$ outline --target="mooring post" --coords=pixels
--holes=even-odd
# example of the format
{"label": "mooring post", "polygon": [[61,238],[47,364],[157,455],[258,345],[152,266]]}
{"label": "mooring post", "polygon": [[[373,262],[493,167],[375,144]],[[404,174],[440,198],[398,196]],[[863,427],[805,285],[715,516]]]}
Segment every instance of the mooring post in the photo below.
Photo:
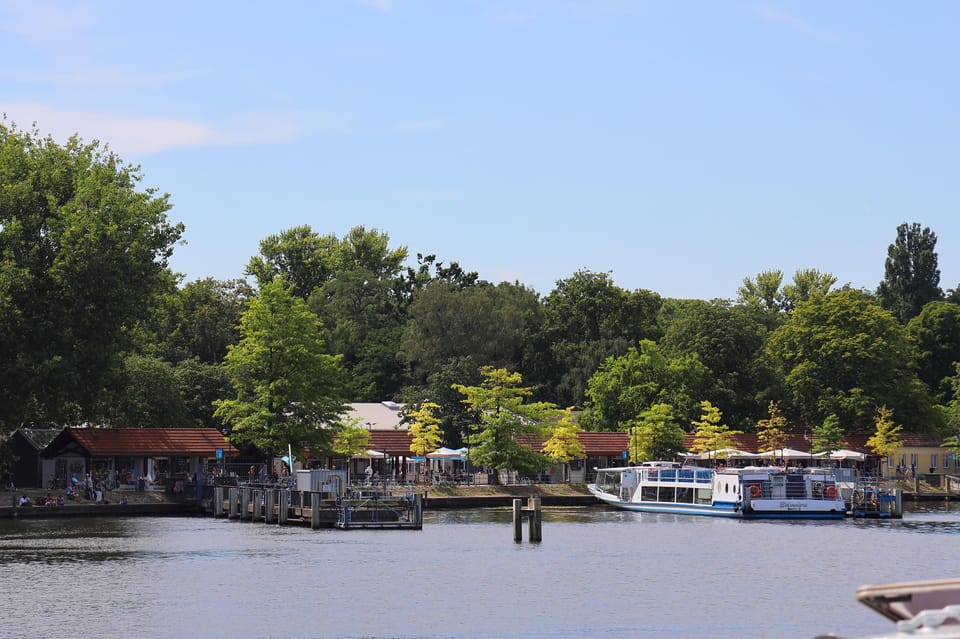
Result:
{"label": "mooring post", "polygon": [[532,542],[542,542],[542,522],[541,499],[539,496],[528,498],[529,519],[529,540]]}
{"label": "mooring post", "polygon": [[232,486],[229,490],[229,518],[234,518],[239,517],[238,500],[239,502],[239,489]]}
{"label": "mooring post", "polygon": [[239,517],[241,521],[247,517],[250,509],[250,497],[251,489],[246,487],[241,489],[241,498],[240,517]]}
{"label": "mooring post", "polygon": [[272,523],[274,520],[274,515],[277,491],[271,489],[266,492],[266,500],[265,523]]}
{"label": "mooring post", "polygon": [[288,519],[290,502],[290,492],[282,489],[279,493],[279,501],[278,524],[286,524]]}
{"label": "mooring post", "polygon": [[523,518],[522,499],[513,499],[513,517],[514,541],[518,543],[522,541],[522,522]]}
{"label": "mooring post", "polygon": [[223,500],[223,486],[214,486],[213,509],[213,516],[216,518],[222,515],[224,507]]}
{"label": "mooring post", "polygon": [[311,529],[318,529],[320,526],[320,493],[316,492],[311,492]]}

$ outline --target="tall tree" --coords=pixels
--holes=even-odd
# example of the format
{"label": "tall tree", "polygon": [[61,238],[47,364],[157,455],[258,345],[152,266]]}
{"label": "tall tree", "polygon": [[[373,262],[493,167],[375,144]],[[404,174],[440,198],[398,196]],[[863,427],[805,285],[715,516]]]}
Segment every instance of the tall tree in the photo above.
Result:
{"label": "tall tree", "polygon": [[743,433],[732,429],[722,422],[722,412],[708,401],[701,401],[701,407],[702,413],[699,421],[691,422],[694,429],[693,452],[701,454],[724,449],[733,448],[735,443],[733,437]]}
{"label": "tall tree", "polygon": [[282,231],[278,234],[269,236],[260,242],[260,255],[251,258],[246,269],[247,274],[253,275],[261,286],[273,281],[277,276],[282,277],[293,285],[293,293],[297,296],[305,299],[318,287],[329,281],[340,268],[341,262],[340,241],[334,234],[320,235],[314,232],[309,225],[303,225]]}
{"label": "tall tree", "polygon": [[902,426],[893,422],[893,411],[885,406],[881,406],[877,409],[874,419],[874,434],[867,440],[866,444],[880,459],[882,468],[883,461],[893,455],[902,445]]}
{"label": "tall tree", "polygon": [[645,290],[629,292],[615,285],[608,273],[597,273],[581,270],[571,277],[557,282],[554,289],[543,301],[543,324],[531,337],[523,368],[529,380],[541,388],[537,395],[563,406],[581,406],[588,379],[608,357],[621,355],[641,339],[658,339],[660,335],[657,317],[661,302],[659,295]]}
{"label": "tall tree", "polygon": [[175,280],[166,263],[183,231],[183,225],[168,222],[169,198],[153,189],[137,190],[142,178],[139,167],[128,165],[97,142],[87,144],[72,136],[63,146],[33,130],[26,133],[0,119],[0,327],[0,418],[14,423],[39,420],[63,422],[100,421],[106,413],[122,367],[123,354],[133,345],[136,324],[147,319],[156,300],[174,288]]}
{"label": "tall tree", "polygon": [[915,350],[905,330],[890,313],[880,308],[866,295],[858,291],[848,289],[815,296],[798,306],[784,325],[770,336],[767,347],[771,357],[782,368],[786,386],[805,423],[818,423],[828,415],[836,414],[842,422],[857,430],[867,429],[876,405],[886,404],[893,408],[917,430],[936,427],[936,416],[932,410],[932,399],[915,372]]}
{"label": "tall tree", "polygon": [[897,237],[894,243],[889,246],[885,266],[885,277],[876,290],[882,307],[892,312],[903,325],[919,313],[925,304],[931,301],[943,299],[943,293],[939,285],[940,273],[938,266],[938,257],[935,249],[937,237],[929,228],[921,228],[919,223],[905,224],[897,226]]}
{"label": "tall tree", "polygon": [[674,416],[672,407],[668,404],[659,403],[653,405],[650,409],[642,411],[635,420],[627,423],[627,431],[630,435],[629,444],[629,456],[632,462],[654,460],[672,460],[683,448],[683,441],[685,432]]}
{"label": "tall tree", "polygon": [[766,313],[777,313],[784,309],[784,299],[781,287],[783,280],[783,272],[779,270],[759,272],[755,278],[744,278],[742,285],[738,290],[738,302],[754,310]]}
{"label": "tall tree", "polygon": [[757,422],[757,436],[760,447],[765,450],[776,450],[784,447],[786,440],[786,431],[787,421],[781,412],[779,406],[776,402],[771,400],[768,409],[768,417]]}
{"label": "tall tree", "polygon": [[669,358],[662,354],[656,343],[643,339],[636,348],[630,348],[624,356],[609,358],[589,380],[586,393],[587,399],[585,412],[581,420],[586,428],[607,431],[621,430],[639,414],[657,404],[669,404],[681,420],[694,417],[699,406],[696,398],[709,383],[709,371],[699,360],[696,354],[685,355]]}
{"label": "tall tree", "polygon": [[304,300],[294,296],[290,286],[279,278],[264,285],[241,319],[239,344],[230,347],[224,362],[236,392],[235,397],[218,401],[215,414],[232,427],[230,442],[255,446],[264,453],[271,454],[282,450],[288,445],[317,451],[328,447],[345,410],[341,394],[338,358],[326,353],[321,325],[316,316],[307,309]]}
{"label": "tall tree", "polygon": [[918,349],[918,375],[936,397],[940,402],[949,401],[949,384],[945,384],[945,380],[953,374],[954,363],[960,361],[960,306],[947,302],[934,301],[925,305],[918,315],[909,320],[907,329]]}
{"label": "tall tree", "polygon": [[815,427],[812,433],[813,437],[811,451],[812,454],[824,453],[830,453],[840,449],[841,447],[844,432],[839,419],[836,415],[831,414],[826,417],[821,424]]}
{"label": "tall tree", "polygon": [[546,456],[521,443],[520,438],[542,435],[546,432],[550,418],[556,411],[556,407],[550,404],[525,402],[532,392],[530,388],[522,386],[521,374],[486,366],[480,370],[484,381],[478,386],[453,385],[455,389],[465,396],[464,402],[476,416],[477,422],[468,438],[471,458],[476,465],[494,470],[494,483],[499,483],[499,471],[505,469],[534,472],[546,466]]}
{"label": "tall tree", "polygon": [[584,447],[580,441],[578,435],[583,430],[578,424],[572,410],[568,408],[557,412],[555,423],[549,429],[550,436],[543,445],[541,450],[551,461],[564,464],[574,459],[587,457]]}
{"label": "tall tree", "polygon": [[436,414],[441,407],[433,402],[424,402],[406,415],[411,439],[410,452],[421,457],[438,449],[442,441],[441,421]]}

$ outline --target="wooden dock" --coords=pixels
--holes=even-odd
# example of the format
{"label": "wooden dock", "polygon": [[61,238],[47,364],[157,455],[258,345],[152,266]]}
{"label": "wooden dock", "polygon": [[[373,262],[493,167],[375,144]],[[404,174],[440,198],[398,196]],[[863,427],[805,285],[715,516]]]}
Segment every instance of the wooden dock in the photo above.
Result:
{"label": "wooden dock", "polygon": [[313,529],[335,527],[341,529],[422,529],[423,499],[417,492],[369,488],[344,492],[343,496],[326,491],[297,491],[275,488],[215,486],[212,504],[213,516],[239,520],[287,525],[310,525]]}

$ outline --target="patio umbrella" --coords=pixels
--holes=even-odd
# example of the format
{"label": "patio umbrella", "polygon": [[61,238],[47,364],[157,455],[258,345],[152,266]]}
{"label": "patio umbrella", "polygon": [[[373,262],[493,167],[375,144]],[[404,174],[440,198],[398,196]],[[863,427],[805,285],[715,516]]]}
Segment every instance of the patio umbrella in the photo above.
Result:
{"label": "patio umbrella", "polygon": [[828,458],[836,460],[846,460],[865,461],[866,455],[863,453],[846,449],[831,452]]}
{"label": "patio umbrella", "polygon": [[780,448],[769,451],[762,452],[757,454],[757,457],[764,458],[802,459],[807,459],[812,456],[809,452],[788,448]]}

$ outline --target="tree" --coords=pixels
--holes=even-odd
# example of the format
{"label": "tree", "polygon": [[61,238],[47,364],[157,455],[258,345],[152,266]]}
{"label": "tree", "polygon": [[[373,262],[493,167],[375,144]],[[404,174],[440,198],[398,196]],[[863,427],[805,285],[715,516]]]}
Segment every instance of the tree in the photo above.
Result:
{"label": "tree", "polygon": [[550,435],[540,450],[552,461],[565,464],[573,459],[586,457],[585,450],[577,435],[584,430],[578,425],[572,409],[559,410],[554,424],[549,430]]}
{"label": "tree", "polygon": [[657,315],[661,302],[659,295],[645,290],[629,292],[614,285],[608,273],[597,273],[581,270],[569,278],[558,281],[553,291],[543,301],[543,323],[530,337],[523,368],[528,378],[543,389],[537,395],[564,406],[581,406],[588,380],[606,358],[622,355],[641,339],[655,340],[660,336]]}
{"label": "tree", "polygon": [[695,354],[666,358],[653,341],[642,340],[636,348],[630,348],[624,356],[609,358],[589,380],[586,391],[587,403],[582,422],[586,428],[609,431],[621,430],[627,422],[632,421],[643,411],[649,409],[655,404],[669,404],[677,414],[685,418],[692,417],[698,405],[694,399],[709,383],[709,372]]}
{"label": "tree", "polygon": [[791,283],[782,287],[783,308],[787,311],[791,311],[800,303],[806,301],[816,294],[826,295],[838,279],[831,274],[821,272],[817,269],[808,268],[796,270]]}
{"label": "tree", "polygon": [[[663,309],[664,335],[659,344],[665,355],[672,358],[695,355],[710,373],[707,385],[700,389],[697,399],[707,399],[722,411],[729,423],[740,428],[753,424],[762,416],[766,398],[779,396],[777,374],[765,360],[763,348],[767,334],[764,324],[757,319],[756,315],[743,306],[731,306],[727,301],[666,300]],[[686,419],[694,419],[696,407],[691,401],[691,410],[685,410]]]}
{"label": "tree", "polygon": [[821,424],[813,429],[813,438],[811,450],[811,454],[830,453],[839,450],[842,446],[842,440],[844,435],[844,431],[837,416],[832,414],[826,417]]}
{"label": "tree", "polygon": [[932,400],[915,371],[916,352],[906,332],[890,313],[880,308],[866,295],[858,291],[847,289],[815,296],[797,307],[783,326],[773,333],[767,341],[767,349],[771,358],[782,370],[785,385],[803,419],[808,423],[820,423],[827,415],[834,414],[854,429],[866,429],[876,405],[887,404],[918,427],[935,427],[937,419],[932,410]]}
{"label": "tree", "polygon": [[892,421],[893,411],[882,405],[877,409],[874,419],[874,434],[867,440],[866,444],[881,460],[881,468],[884,459],[891,457],[898,449],[902,447],[901,426]]}
{"label": "tree", "polygon": [[917,223],[909,224],[903,223],[897,227],[897,237],[894,243],[889,246],[885,266],[885,275],[877,290],[877,295],[883,308],[891,311],[900,322],[904,324],[919,313],[925,304],[931,301],[943,299],[943,292],[939,286],[940,278],[937,253],[935,251],[937,236],[928,228],[923,228]]}
{"label": "tree", "polygon": [[787,424],[787,420],[782,414],[778,404],[774,401],[770,401],[768,409],[768,413],[769,417],[758,421],[757,426],[757,434],[760,447],[764,450],[776,450],[784,447],[786,440],[786,435],[785,428]]}
{"label": "tree", "polygon": [[480,369],[483,380],[479,386],[465,386],[457,383],[453,387],[466,397],[463,401],[475,414],[477,421],[468,438],[471,458],[476,465],[494,469],[494,483],[499,483],[499,469],[509,469],[530,472],[540,471],[546,464],[545,456],[521,442],[521,438],[541,435],[545,432],[547,422],[556,409],[554,405],[542,403],[524,403],[532,389],[521,386],[522,378],[520,374],[485,366]]}
{"label": "tree", "polygon": [[331,279],[341,265],[340,242],[334,234],[320,236],[311,229],[309,225],[303,225],[282,231],[278,234],[269,236],[260,242],[260,255],[251,258],[245,271],[257,279],[259,287],[271,282],[278,277],[282,277],[293,285],[293,294],[305,300],[316,289]]}
{"label": "tree", "polygon": [[171,207],[167,195],[159,195],[155,189],[137,190],[142,178],[139,167],[128,165],[97,142],[87,144],[72,136],[63,146],[33,130],[26,133],[0,119],[0,327],[0,415],[9,422],[45,421],[66,422],[102,422],[119,381],[123,357],[134,344],[137,324],[146,320],[158,298],[172,290],[176,282],[166,263],[183,231],[183,224],[171,224],[166,216]]}
{"label": "tree", "polygon": [[784,308],[784,299],[781,287],[783,280],[783,272],[778,270],[760,272],[755,278],[744,278],[742,286],[738,290],[738,302],[753,310],[769,314],[779,313]]}
{"label": "tree", "polygon": [[156,427],[180,427],[197,425],[190,417],[177,378],[174,366],[155,357],[130,353],[123,361],[122,382],[122,389],[115,397],[110,416],[110,422],[117,426],[129,428]]}
{"label": "tree", "polygon": [[236,392],[236,397],[217,401],[215,415],[233,427],[229,439],[234,443],[252,445],[269,454],[282,450],[288,445],[313,450],[327,448],[345,409],[340,392],[338,358],[326,353],[321,325],[315,315],[308,310],[304,301],[294,296],[291,287],[279,278],[262,286],[258,297],[252,300],[241,320],[239,344],[230,347],[224,363]]}
{"label": "tree", "polygon": [[675,420],[672,407],[668,404],[659,403],[653,405],[650,409],[642,411],[633,422],[627,424],[627,429],[630,434],[629,449],[630,460],[634,462],[652,460],[671,460],[683,449],[684,430]]}
{"label": "tree", "polygon": [[438,449],[442,441],[441,420],[436,416],[436,412],[440,409],[439,405],[433,402],[422,402],[420,406],[408,413],[405,420],[408,422],[411,439],[410,451],[416,456],[422,457]]}
{"label": "tree", "polygon": [[223,281],[212,278],[205,278],[188,283],[168,298],[167,315],[160,339],[163,343],[162,354],[167,360],[175,363],[194,357],[206,364],[219,364],[226,355],[228,346],[240,340],[238,328],[241,315],[255,291],[243,280],[233,280]]}
{"label": "tree", "polygon": [[692,448],[695,453],[701,454],[723,449],[734,448],[735,441],[733,437],[742,433],[741,431],[733,430],[721,423],[722,415],[720,410],[712,405],[709,401],[701,401],[701,407],[702,413],[699,421],[691,422],[695,429]]}
{"label": "tree", "polygon": [[343,422],[333,438],[330,449],[334,454],[349,459],[357,455],[365,453],[370,447],[371,437],[369,430],[358,425],[358,421],[354,419]]}
{"label": "tree", "polygon": [[948,401],[948,389],[945,380],[953,374],[954,363],[960,360],[960,306],[947,302],[934,301],[925,305],[919,314],[909,320],[907,330],[917,347],[918,376],[940,401]]}

